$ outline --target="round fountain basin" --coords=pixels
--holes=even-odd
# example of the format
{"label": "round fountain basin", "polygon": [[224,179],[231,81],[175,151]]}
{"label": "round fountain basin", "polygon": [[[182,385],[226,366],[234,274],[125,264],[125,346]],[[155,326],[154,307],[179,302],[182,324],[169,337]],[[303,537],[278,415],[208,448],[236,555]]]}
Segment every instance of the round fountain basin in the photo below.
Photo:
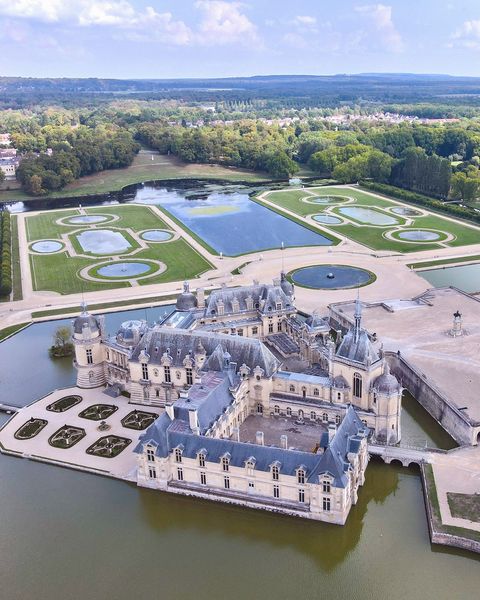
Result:
{"label": "round fountain basin", "polygon": [[169,240],[173,237],[173,233],[168,231],[162,230],[150,230],[142,233],[141,238],[146,241],[161,242]]}
{"label": "round fountain basin", "polygon": [[316,221],[323,224],[332,224],[330,225],[338,224],[342,223],[342,220],[336,216],[330,215],[324,214],[326,215],[315,215],[312,219]]}
{"label": "round fountain basin", "polygon": [[67,220],[68,223],[73,224],[91,224],[103,222],[108,220],[108,216],[98,215],[82,215],[80,216],[71,217],[71,218]]}
{"label": "round fountain basin", "polygon": [[422,242],[427,241],[435,241],[441,238],[441,234],[436,232],[424,230],[409,230],[405,231],[398,232],[398,238],[403,240],[410,241],[418,241]]}
{"label": "round fountain basin", "polygon": [[317,289],[341,289],[357,287],[368,284],[373,280],[373,276],[369,271],[359,268],[343,265],[316,265],[314,266],[301,268],[293,272],[291,275],[293,282],[301,286]]}
{"label": "round fountain basin", "polygon": [[35,242],[31,247],[32,250],[39,253],[50,253],[59,251],[64,245],[60,242],[52,240],[42,240],[44,241]]}
{"label": "round fountain basin", "polygon": [[323,196],[321,197],[316,197],[308,198],[308,201],[317,204],[328,204],[346,202],[347,198],[336,196],[328,197],[330,196]]}
{"label": "round fountain basin", "polygon": [[403,207],[395,207],[390,210],[396,214],[404,216],[417,216],[421,214],[420,212],[411,208]]}
{"label": "round fountain basin", "polygon": [[150,271],[151,265],[146,263],[138,262],[116,262],[101,267],[97,270],[97,274],[103,277],[114,278],[127,278],[142,275]]}

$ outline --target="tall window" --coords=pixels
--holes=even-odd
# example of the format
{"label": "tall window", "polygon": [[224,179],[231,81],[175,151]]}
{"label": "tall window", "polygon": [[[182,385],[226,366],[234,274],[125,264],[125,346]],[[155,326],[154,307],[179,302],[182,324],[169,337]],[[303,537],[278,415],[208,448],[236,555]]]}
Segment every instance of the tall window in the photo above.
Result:
{"label": "tall window", "polygon": [[93,356],[92,349],[86,349],[86,352],[87,364],[93,364]]}
{"label": "tall window", "polygon": [[353,396],[356,398],[361,398],[362,396],[362,378],[360,374],[359,373],[355,373],[353,377]]}
{"label": "tall window", "polygon": [[228,476],[225,476],[224,479],[224,488],[226,489],[230,489],[230,480]]}
{"label": "tall window", "polygon": [[323,498],[323,510],[326,511],[330,511],[331,509],[331,499],[329,498]]}
{"label": "tall window", "polygon": [[175,460],[177,463],[181,463],[182,461],[182,451],[180,448],[176,448],[175,451]]}
{"label": "tall window", "polygon": [[298,492],[298,501],[302,503],[306,502],[305,501],[305,490],[303,489],[299,489]]}
{"label": "tall window", "polygon": [[262,415],[263,413],[263,405],[259,403],[257,405],[257,414],[258,414]]}
{"label": "tall window", "polygon": [[328,415],[327,413],[323,413],[322,416],[322,421],[324,422],[328,422]]}
{"label": "tall window", "polygon": [[144,380],[148,380],[149,376],[148,375],[148,367],[147,363],[142,363],[142,377]]}
{"label": "tall window", "polygon": [[152,479],[156,478],[156,471],[154,467],[149,467],[149,478]]}
{"label": "tall window", "polygon": [[192,368],[188,368],[187,366],[186,371],[186,381],[188,385],[192,385],[193,383],[193,372]]}
{"label": "tall window", "polygon": [[279,498],[280,494],[279,486],[278,485],[274,485],[273,488],[273,494],[274,498]]}
{"label": "tall window", "polygon": [[316,413],[313,411],[311,411],[310,418],[311,420],[315,421],[316,419]]}
{"label": "tall window", "polygon": [[226,472],[229,471],[229,461],[228,457],[223,457],[222,460],[222,470]]}
{"label": "tall window", "polygon": [[171,381],[171,373],[170,366],[166,365],[165,367],[164,365],[164,378],[165,382],[170,383]]}
{"label": "tall window", "polygon": [[277,405],[275,405],[274,408],[274,414],[276,415],[280,414],[280,407]]}
{"label": "tall window", "polygon": [[258,327],[252,327],[252,335],[257,335],[258,333]]}
{"label": "tall window", "polygon": [[205,455],[202,453],[198,455],[199,465],[201,468],[205,467]]}
{"label": "tall window", "polygon": [[183,481],[183,469],[181,468],[177,468],[177,478],[179,481]]}
{"label": "tall window", "polygon": [[341,421],[340,415],[336,415],[335,420],[336,424],[339,425]]}
{"label": "tall window", "polygon": [[291,416],[292,415],[292,411],[291,407],[287,407],[286,412],[287,416]]}
{"label": "tall window", "polygon": [[276,465],[275,464],[272,468],[272,479],[275,480],[279,480],[279,467]]}
{"label": "tall window", "polygon": [[249,476],[253,476],[254,474],[254,462],[251,461],[247,461],[246,463],[247,475]]}
{"label": "tall window", "polygon": [[303,469],[299,469],[297,472],[297,482],[300,484],[304,484],[305,482],[305,472]]}
{"label": "tall window", "polygon": [[323,493],[331,493],[331,483],[328,481],[323,481],[322,490],[323,488]]}
{"label": "tall window", "polygon": [[314,388],[313,395],[317,397],[319,396],[319,390],[318,388]]}
{"label": "tall window", "polygon": [[200,471],[200,481],[202,485],[206,485],[207,482],[206,477],[206,473],[202,471],[201,473]]}
{"label": "tall window", "polygon": [[282,323],[280,320],[277,324],[277,332],[281,332],[282,330]]}
{"label": "tall window", "polygon": [[274,331],[274,327],[273,322],[272,322],[268,324],[268,333],[273,333]]}
{"label": "tall window", "polygon": [[155,461],[155,451],[151,448],[147,448],[146,454],[147,456],[147,461],[151,462]]}

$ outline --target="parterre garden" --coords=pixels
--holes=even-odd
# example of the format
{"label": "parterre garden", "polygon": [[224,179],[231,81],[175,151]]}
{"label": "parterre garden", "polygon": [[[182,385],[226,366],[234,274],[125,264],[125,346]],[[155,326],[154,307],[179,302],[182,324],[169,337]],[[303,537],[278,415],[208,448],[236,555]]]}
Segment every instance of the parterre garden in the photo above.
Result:
{"label": "parterre garden", "polygon": [[167,282],[193,278],[211,268],[211,264],[204,258],[181,236],[172,231],[151,207],[126,205],[55,211],[50,211],[26,217],[26,230],[33,285],[34,290],[51,290],[62,294]]}
{"label": "parterre garden", "polygon": [[387,250],[405,253],[423,250],[436,249],[447,246],[463,246],[480,242],[480,228],[438,216],[422,208],[412,207],[374,195],[368,194],[358,189],[326,186],[325,187],[274,191],[264,194],[261,198],[273,203],[281,209],[286,209],[302,217],[310,217],[313,222],[333,233],[339,233],[374,250]]}

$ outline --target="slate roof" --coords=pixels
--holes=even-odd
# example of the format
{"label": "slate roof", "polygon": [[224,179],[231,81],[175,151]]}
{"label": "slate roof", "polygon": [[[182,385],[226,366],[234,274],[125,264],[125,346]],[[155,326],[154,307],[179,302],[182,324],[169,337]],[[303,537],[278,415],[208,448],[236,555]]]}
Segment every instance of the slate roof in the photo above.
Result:
{"label": "slate roof", "polygon": [[160,364],[163,353],[167,352],[172,359],[174,366],[181,366],[187,354],[194,355],[196,348],[200,342],[205,350],[208,358],[220,345],[224,353],[228,352],[231,357],[231,361],[240,366],[245,363],[251,370],[258,366],[264,370],[266,377],[270,377],[279,367],[279,362],[260,340],[252,338],[195,330],[191,331],[174,329],[166,327],[158,327],[148,330],[133,351],[131,361],[138,362],[140,353],[144,350],[149,355],[151,364]]}
{"label": "slate roof", "polygon": [[[293,307],[291,298],[286,294],[280,285],[256,284],[250,286],[244,286],[237,288],[222,288],[221,290],[213,291],[208,297],[204,313],[207,318],[218,313],[217,304],[220,300],[224,302],[224,315],[233,314],[237,314],[240,312],[251,311],[252,309],[247,308],[247,298],[252,298],[254,309],[259,310],[264,313],[272,312],[276,310],[276,302],[282,302],[283,309]],[[238,311],[233,311],[233,304],[236,298],[240,306]]]}
{"label": "slate roof", "polygon": [[306,481],[317,483],[319,475],[328,474],[333,478],[335,487],[345,487],[348,483],[347,473],[350,467],[347,457],[348,452],[358,452],[362,438],[368,434],[368,430],[357,416],[353,407],[349,407],[343,420],[339,426],[333,440],[322,455],[223,439],[213,438],[193,434],[184,421],[178,417],[171,421],[165,413],[150,426],[140,438],[134,451],[142,454],[144,444],[151,443],[156,446],[156,454],[160,457],[165,457],[176,448],[181,446],[184,457],[195,459],[200,451],[205,451],[207,462],[218,462],[228,452],[231,466],[244,467],[246,462],[253,457],[255,461],[255,470],[267,472],[275,461],[280,464],[280,473],[293,476],[300,467],[306,470]]}
{"label": "slate roof", "polygon": [[365,365],[369,362],[371,364],[381,359],[372,344],[365,330],[360,330],[356,336],[355,329],[351,329],[345,336],[338,347],[336,354],[337,357],[342,358]]}

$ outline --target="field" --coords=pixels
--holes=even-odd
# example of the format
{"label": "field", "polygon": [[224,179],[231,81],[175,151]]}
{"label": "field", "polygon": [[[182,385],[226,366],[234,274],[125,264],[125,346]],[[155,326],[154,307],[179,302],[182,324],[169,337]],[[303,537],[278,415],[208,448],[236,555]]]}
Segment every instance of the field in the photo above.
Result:
{"label": "field", "polygon": [[[182,237],[159,243],[150,243],[140,239],[137,233],[147,229],[169,229],[163,220],[148,206],[122,206],[90,208],[84,211],[76,210],[46,212],[26,218],[27,242],[43,240],[59,240],[65,245],[60,251],[48,254],[41,254],[30,251],[29,255],[34,289],[55,291],[62,294],[150,284],[154,284],[193,278],[209,269],[211,265]],[[82,250],[75,235],[69,235],[73,230],[77,233],[93,229],[101,233],[102,229],[118,231],[128,240],[134,239],[133,247],[121,254],[90,254]],[[166,270],[155,275],[133,277],[119,276],[115,279],[106,279],[97,275],[95,266],[115,263],[112,257],[119,261],[126,259],[134,262],[149,261],[167,266]],[[81,214],[86,215],[97,214],[119,217],[112,224],[111,228],[106,224],[103,229],[100,225],[64,225],[57,223],[58,219],[64,220]],[[124,231],[127,226],[130,233]],[[139,248],[141,242],[144,247]]]}
{"label": "field", "polygon": [[[418,208],[391,202],[387,199],[371,195],[354,188],[327,187],[273,191],[261,197],[266,200],[303,217],[315,215],[327,215],[341,219],[341,224],[321,224],[322,227],[333,233],[339,233],[374,250],[388,250],[402,253],[446,247],[463,246],[480,242],[480,228],[445,218]],[[396,224],[380,225],[362,222],[351,216],[347,216],[341,213],[347,207],[373,208],[379,217],[393,217],[398,221]],[[411,242],[399,240],[398,234],[418,229],[439,232],[438,240],[425,242]],[[421,214],[406,216],[393,213],[390,210],[400,206],[411,208]],[[331,202],[327,204],[314,204],[314,198],[331,197]]]}
{"label": "field", "polygon": [[[175,179],[210,179],[232,181],[258,182],[272,179],[267,174],[248,171],[240,169],[224,167],[219,165],[199,164],[192,164],[186,163],[172,156],[161,155],[153,151],[141,150],[134,160],[131,166],[123,169],[106,170],[93,175],[80,178],[60,191],[53,193],[46,197],[70,197],[94,194],[103,194],[112,191],[117,191],[128,185],[154,180]],[[23,200],[27,198],[33,198],[20,190],[10,190],[8,191],[0,191],[0,201]]]}

